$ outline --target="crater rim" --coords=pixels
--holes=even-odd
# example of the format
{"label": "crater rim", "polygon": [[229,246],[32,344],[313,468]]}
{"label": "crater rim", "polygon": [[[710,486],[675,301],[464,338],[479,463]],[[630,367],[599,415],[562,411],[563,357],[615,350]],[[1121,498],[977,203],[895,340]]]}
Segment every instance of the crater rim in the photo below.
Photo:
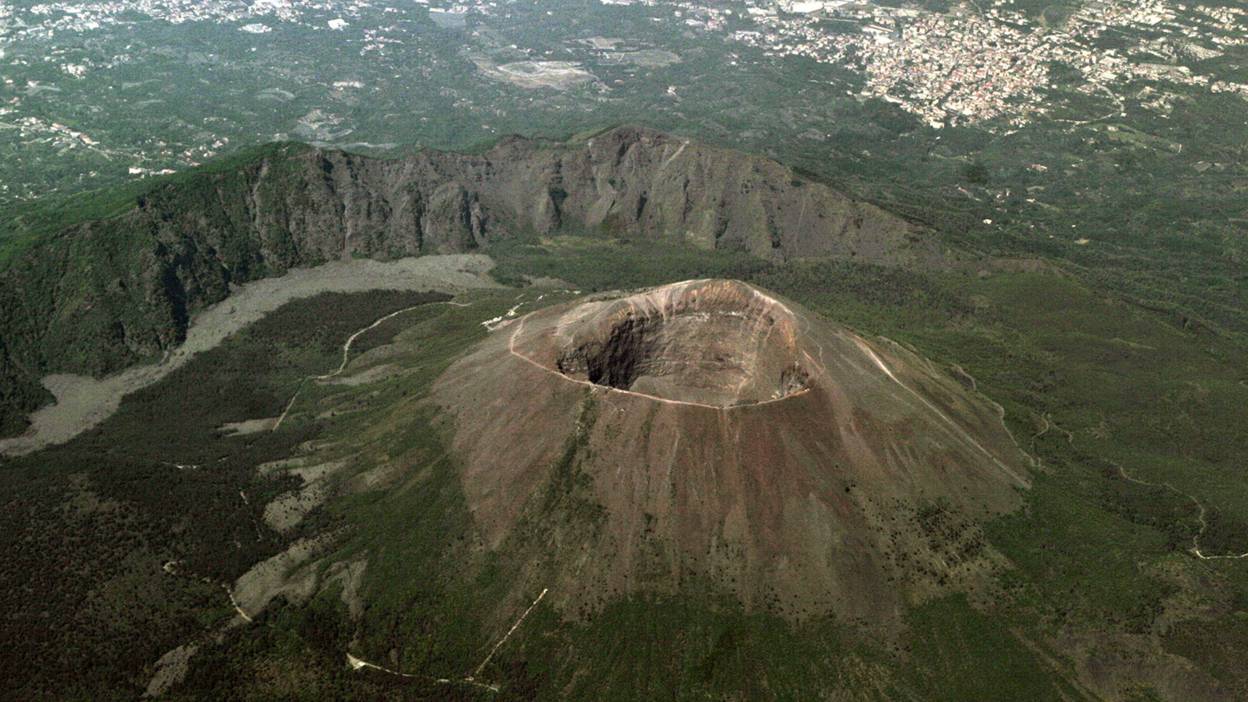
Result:
{"label": "crater rim", "polygon": [[563,317],[573,319],[558,337],[550,370],[568,380],[607,390],[637,395],[661,401],[726,409],[774,403],[804,394],[812,388],[812,375],[802,361],[800,323],[788,307],[742,282],[733,280],[702,280],[670,284],[601,303],[601,308],[584,315],[576,315],[590,302],[574,308]]}

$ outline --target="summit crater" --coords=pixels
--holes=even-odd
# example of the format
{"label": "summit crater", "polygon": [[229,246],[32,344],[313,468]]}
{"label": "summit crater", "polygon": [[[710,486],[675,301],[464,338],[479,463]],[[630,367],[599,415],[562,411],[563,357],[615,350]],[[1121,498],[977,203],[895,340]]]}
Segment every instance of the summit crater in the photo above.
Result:
{"label": "summit crater", "polygon": [[730,407],[775,401],[806,390],[809,377],[796,342],[799,332],[797,319],[785,305],[749,286],[735,281],[698,281],[647,291],[586,307],[583,316],[570,321],[558,331],[560,348],[554,366],[563,375],[598,385],[668,400],[719,407]]}
{"label": "summit crater", "polygon": [[[497,327],[478,347],[450,366],[434,385],[432,400],[451,421],[449,444],[480,547],[512,565],[517,592],[550,587],[552,602],[568,616],[583,616],[620,595],[676,593],[698,582],[745,605],[795,619],[830,613],[850,620],[891,621],[910,602],[948,591],[986,592],[1004,560],[981,539],[980,522],[1016,508],[1030,483],[1028,462],[1002,423],[998,406],[959,383],[939,366],[886,339],[868,338],[754,286],[731,280],[693,280],[637,291],[598,294],[540,309]],[[938,512],[942,537],[925,534],[914,525]]]}

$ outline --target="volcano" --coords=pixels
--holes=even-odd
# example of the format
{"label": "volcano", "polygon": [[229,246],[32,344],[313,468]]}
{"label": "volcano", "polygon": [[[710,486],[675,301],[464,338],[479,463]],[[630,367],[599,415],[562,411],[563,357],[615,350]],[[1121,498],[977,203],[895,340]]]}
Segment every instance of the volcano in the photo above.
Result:
{"label": "volcano", "polygon": [[1002,561],[979,536],[982,520],[1015,509],[1028,482],[1027,461],[1001,422],[999,407],[898,343],[865,337],[750,285],[730,280],[696,280],[629,293],[600,294],[538,310],[498,328],[474,351],[451,366],[436,383],[433,397],[454,419],[452,444],[464,493],[484,550],[502,554],[520,588],[550,587],[552,600],[569,616],[589,616],[612,597],[698,588],[795,619],[830,613],[849,619],[895,617],[907,603],[948,590],[981,591]]}

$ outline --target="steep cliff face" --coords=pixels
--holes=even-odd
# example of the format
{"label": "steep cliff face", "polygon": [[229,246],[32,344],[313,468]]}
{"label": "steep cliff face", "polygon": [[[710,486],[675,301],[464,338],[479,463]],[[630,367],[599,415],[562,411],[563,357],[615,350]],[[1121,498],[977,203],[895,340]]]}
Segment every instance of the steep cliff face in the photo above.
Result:
{"label": "steep cliff face", "polygon": [[334,151],[293,150],[285,158],[265,161],[243,172],[240,193],[224,190],[225,176],[191,208],[184,207],[182,192],[146,200],[143,219],[167,223],[182,236],[204,237],[209,245],[221,245],[221,228],[211,221],[226,215],[223,225],[248,232],[256,254],[268,265],[289,266],[345,255],[384,257],[455,252],[486,246],[490,240],[521,233],[547,233],[561,229],[604,229],[623,236],[680,239],[707,248],[742,250],[772,260],[822,256],[854,258],[888,264],[937,264],[944,259],[935,238],[897,217],[820,184],[806,181],[776,162],[723,149],[712,148],[649,130],[621,127],[586,140],[557,144],[510,137],[480,156],[428,151],[401,160],[377,160]]}
{"label": "steep cliff face", "polygon": [[830,256],[894,265],[940,266],[946,260],[935,237],[903,220],[796,174],[771,160],[702,145],[647,129],[625,127],[564,144],[509,137],[485,153],[475,155],[425,151],[403,159],[382,160],[291,145],[230,172],[198,174],[175,185],[156,186],[120,217],[78,224],[33,246],[0,274],[0,332],[6,343],[0,375],[0,426],[14,427],[13,413],[24,414],[46,398],[34,379],[50,370],[102,374],[163,352],[181,342],[191,313],[228,296],[231,285],[342,257],[386,258],[477,250],[507,236],[568,230],[604,230],[623,237],[681,240],[700,247],[746,251],[769,260]]}
{"label": "steep cliff face", "polygon": [[938,264],[943,258],[934,238],[893,215],[820,184],[806,180],[775,161],[731,151],[709,147],[658,132],[623,127],[577,143],[548,148],[521,140],[505,141],[486,156],[497,167],[491,173],[507,187],[487,189],[481,198],[491,209],[518,214],[513,225],[544,232],[562,225],[601,227],[626,236],[678,238],[705,248],[742,250],[772,260],[822,256],[853,258],[887,264]]}

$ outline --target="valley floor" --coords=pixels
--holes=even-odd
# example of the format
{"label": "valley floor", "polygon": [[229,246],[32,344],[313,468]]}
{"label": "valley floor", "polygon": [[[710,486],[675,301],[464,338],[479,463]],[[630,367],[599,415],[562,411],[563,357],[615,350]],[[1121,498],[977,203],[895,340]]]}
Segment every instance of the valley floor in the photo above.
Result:
{"label": "valley floor", "polygon": [[0,440],[0,455],[22,455],[69,440],[113,415],[124,396],[151,385],[186,363],[197,354],[214,348],[231,335],[289,302],[330,292],[348,293],[381,290],[430,291],[449,293],[498,285],[487,276],[494,263],[488,256],[471,254],[419,257],[386,262],[363,259],[336,261],[314,268],[292,270],[280,278],[263,279],[242,285],[227,298],[194,316],[184,342],[158,363],[134,367],[102,379],[70,374],[51,374],[42,381],[57,401],[33,413],[29,430],[21,436]]}

